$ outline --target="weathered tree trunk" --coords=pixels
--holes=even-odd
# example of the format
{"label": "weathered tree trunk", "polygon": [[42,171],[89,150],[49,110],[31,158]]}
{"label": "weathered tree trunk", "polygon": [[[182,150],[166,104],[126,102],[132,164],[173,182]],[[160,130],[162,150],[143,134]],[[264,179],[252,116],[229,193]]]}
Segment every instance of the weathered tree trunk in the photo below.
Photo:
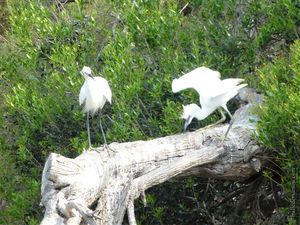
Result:
{"label": "weathered tree trunk", "polygon": [[148,141],[138,141],[127,143],[113,143],[108,146],[112,149],[108,151],[101,148],[91,151],[86,151],[75,159],[71,159],[52,153],[45,164],[42,180],[42,204],[46,209],[42,225],[67,224],[79,224],[83,218],[88,224],[101,224],[118,225],[122,223],[126,208],[130,224],[136,224],[134,213],[134,199],[144,195],[144,191],[150,187],[161,183],[175,176],[183,176],[194,175],[221,179],[238,180],[246,179],[259,171],[261,163],[255,156],[263,150],[252,139],[255,129],[254,124],[249,121],[256,120],[250,111],[260,98],[249,89],[244,89],[240,95],[243,100],[247,100],[248,104],[240,108],[234,115],[234,123],[225,141],[223,142],[224,135],[229,125],[225,124],[192,132],[159,138]]}

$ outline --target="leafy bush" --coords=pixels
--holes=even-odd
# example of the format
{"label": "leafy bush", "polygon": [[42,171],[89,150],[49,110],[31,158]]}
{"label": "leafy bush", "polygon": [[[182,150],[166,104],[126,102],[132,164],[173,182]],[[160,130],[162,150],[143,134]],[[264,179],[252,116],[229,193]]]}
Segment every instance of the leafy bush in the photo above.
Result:
{"label": "leafy bush", "polygon": [[[5,202],[9,202],[1,213],[0,223],[9,224],[38,223],[33,218],[40,218],[41,214],[38,206],[40,179],[44,161],[50,152],[58,152],[65,155],[74,156],[81,152],[85,143],[84,122],[84,117],[77,106],[77,92],[83,80],[77,75],[79,69],[76,64],[87,64],[83,59],[89,60],[84,52],[94,55],[91,43],[94,37],[88,30],[95,25],[91,17],[87,21],[81,13],[81,3],[77,2],[76,15],[72,20],[67,12],[59,14],[38,2],[14,1],[8,1],[10,16],[10,29],[7,35],[9,41],[1,46],[1,63],[0,67],[1,75],[5,89],[5,105],[3,105],[6,119],[3,123],[6,128],[5,133],[5,141],[1,147],[15,165],[15,171],[4,170],[4,179],[11,177],[10,173],[15,173],[14,180],[8,179],[10,185],[16,189],[6,190],[3,197]],[[0,187],[6,187],[5,180],[1,180]]]}
{"label": "leafy bush", "polygon": [[299,166],[300,154],[300,96],[300,41],[296,41],[291,48],[291,56],[288,58],[278,58],[274,63],[265,65],[260,71],[260,88],[265,91],[264,105],[261,105],[260,120],[258,127],[259,137],[264,146],[274,150],[276,154],[276,159],[284,173],[282,177],[282,184],[285,189],[290,206],[289,209],[290,215],[295,218],[295,212],[291,211],[296,209],[298,212],[300,207],[294,204],[299,198],[295,195],[296,191],[300,189],[300,170]]}

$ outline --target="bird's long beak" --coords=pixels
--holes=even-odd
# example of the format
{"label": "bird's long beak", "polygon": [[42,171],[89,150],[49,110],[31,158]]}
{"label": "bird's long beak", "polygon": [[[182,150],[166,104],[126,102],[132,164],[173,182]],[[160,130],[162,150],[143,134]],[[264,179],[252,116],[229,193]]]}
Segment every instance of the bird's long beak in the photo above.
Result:
{"label": "bird's long beak", "polygon": [[190,121],[190,117],[189,117],[185,120],[184,129],[183,127],[183,132],[186,132],[188,126],[190,122],[188,121]]}
{"label": "bird's long beak", "polygon": [[94,76],[91,74],[93,73],[89,74],[86,74],[94,80]]}

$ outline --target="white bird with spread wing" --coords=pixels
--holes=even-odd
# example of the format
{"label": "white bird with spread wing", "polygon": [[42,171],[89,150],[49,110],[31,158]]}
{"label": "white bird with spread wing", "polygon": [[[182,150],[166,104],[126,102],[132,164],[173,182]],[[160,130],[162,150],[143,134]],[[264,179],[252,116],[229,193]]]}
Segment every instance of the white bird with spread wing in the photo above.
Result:
{"label": "white bird with spread wing", "polygon": [[83,110],[87,115],[87,119],[86,123],[88,135],[89,148],[91,148],[90,130],[89,125],[89,114],[91,113],[92,117],[96,112],[99,112],[100,124],[101,131],[103,136],[105,146],[107,146],[107,141],[103,129],[101,121],[101,112],[107,100],[110,104],[111,102],[112,93],[107,80],[99,76],[95,77],[92,74],[91,67],[84,66],[82,70],[80,71],[81,75],[85,78],[85,82],[81,88],[79,96],[79,104],[83,106]]}
{"label": "white bird with spread wing", "polygon": [[191,122],[193,118],[197,118],[198,120],[202,120],[211,114],[217,109],[221,112],[222,118],[217,122],[212,125],[215,125],[222,122],[226,119],[224,114],[220,109],[221,106],[228,114],[232,118],[231,114],[227,108],[226,103],[238,93],[238,90],[246,86],[248,84],[240,84],[245,80],[238,78],[231,78],[223,80],[220,79],[221,77],[220,73],[205,67],[200,67],[176,79],[174,79],[172,83],[172,91],[175,93],[188,88],[192,88],[196,90],[200,96],[200,103],[201,107],[195,104],[190,104],[183,107],[183,111],[182,118],[185,119],[184,132],[188,126]]}

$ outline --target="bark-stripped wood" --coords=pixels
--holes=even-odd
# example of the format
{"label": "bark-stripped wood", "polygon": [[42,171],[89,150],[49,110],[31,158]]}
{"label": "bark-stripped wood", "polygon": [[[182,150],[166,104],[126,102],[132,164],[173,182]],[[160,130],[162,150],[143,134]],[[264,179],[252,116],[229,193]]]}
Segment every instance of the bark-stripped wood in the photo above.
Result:
{"label": "bark-stripped wood", "polygon": [[101,148],[85,152],[76,158],[71,159],[52,153],[49,157],[45,165],[42,178],[42,197],[41,204],[46,208],[42,225],[66,224],[71,225],[79,224],[83,220],[89,224],[99,224],[118,225],[122,223],[126,208],[127,209],[130,224],[136,224],[134,213],[134,200],[144,193],[148,188],[161,183],[173,177],[194,175],[219,179],[242,180],[248,178],[260,170],[261,162],[255,155],[263,151],[252,138],[255,131],[255,125],[252,121],[256,120],[252,113],[253,106],[262,100],[250,89],[244,89],[240,94],[241,99],[249,102],[234,113],[234,123],[224,143],[223,138],[228,127],[228,123],[207,129],[200,129],[196,131],[159,138],[147,141],[138,141],[127,143],[113,143],[108,146],[114,150],[109,153]]}

